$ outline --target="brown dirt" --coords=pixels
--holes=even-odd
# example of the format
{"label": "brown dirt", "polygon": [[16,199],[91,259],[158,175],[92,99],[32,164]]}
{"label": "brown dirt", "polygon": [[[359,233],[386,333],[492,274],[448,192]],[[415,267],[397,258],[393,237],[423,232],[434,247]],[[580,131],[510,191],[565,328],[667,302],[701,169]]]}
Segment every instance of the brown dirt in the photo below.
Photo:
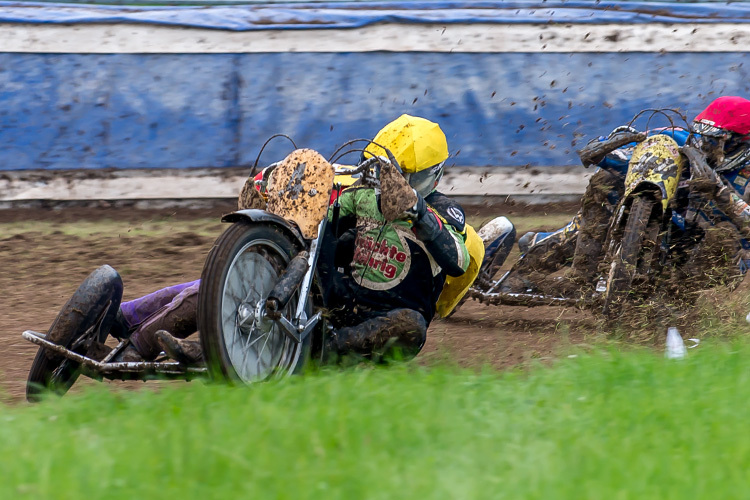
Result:
{"label": "brown dirt", "polygon": [[157,209],[143,209],[132,206],[116,206],[107,202],[98,202],[96,207],[84,206],[75,206],[51,205],[47,207],[30,209],[24,208],[0,209],[0,224],[7,223],[30,221],[53,221],[59,223],[74,223],[81,220],[90,221],[111,220],[127,222],[134,224],[150,220],[158,220],[166,218],[176,221],[189,221],[197,218],[214,217],[218,219],[222,214],[228,213],[237,209],[237,199],[228,199],[227,200],[214,202],[211,209],[187,209],[179,208]]}
{"label": "brown dirt", "polygon": [[[671,266],[665,274],[648,287],[649,293],[644,297],[630,296],[617,312],[617,325],[621,330],[629,332],[625,336],[634,341],[651,341],[656,332],[662,331],[668,326],[675,326],[685,331],[695,330],[695,326],[714,320],[726,325],[737,319],[745,319],[739,312],[747,307],[746,290],[750,283],[747,279],[750,274],[743,276],[737,271],[737,257],[745,251],[740,249],[737,229],[729,223],[721,222],[709,229],[700,244],[687,249],[686,261],[677,266]],[[634,283],[634,288],[643,287],[643,284]]]}
{"label": "brown dirt", "polygon": [[567,348],[586,343],[587,338],[594,335],[595,323],[589,314],[576,308],[546,307],[487,306],[474,301],[466,302],[451,318],[434,321],[428,332],[427,342],[420,356],[424,360],[446,360],[464,367],[481,366],[485,365],[501,369],[522,365],[534,359],[548,360],[556,357]]}
{"label": "brown dirt", "polygon": [[[103,264],[110,264],[121,273],[125,286],[125,300],[137,297],[164,286],[196,279],[200,274],[205,257],[212,243],[225,227],[217,221],[221,214],[233,210],[235,202],[208,210],[140,210],[133,208],[73,208],[62,210],[0,210],[0,223],[28,223],[30,229],[8,237],[0,237],[0,313],[0,399],[15,402],[22,401],[27,374],[37,348],[20,338],[23,330],[45,331],[69,296],[92,269]],[[420,357],[426,362],[447,358],[463,366],[491,365],[501,369],[531,360],[549,358],[567,345],[585,342],[585,331],[593,331],[591,317],[579,310],[548,307],[535,308],[483,306],[475,302],[467,302],[451,319],[435,321],[429,331],[427,344]],[[76,228],[76,222],[111,220],[112,235],[101,233],[74,235],[69,231],[35,231],[33,221],[56,221],[64,229]],[[127,229],[154,220],[166,222],[168,229],[145,235]],[[527,210],[516,206],[516,212],[541,214],[545,209],[538,206]],[[501,214],[509,212],[492,208],[481,213]],[[206,217],[215,218],[217,222],[205,221]]]}

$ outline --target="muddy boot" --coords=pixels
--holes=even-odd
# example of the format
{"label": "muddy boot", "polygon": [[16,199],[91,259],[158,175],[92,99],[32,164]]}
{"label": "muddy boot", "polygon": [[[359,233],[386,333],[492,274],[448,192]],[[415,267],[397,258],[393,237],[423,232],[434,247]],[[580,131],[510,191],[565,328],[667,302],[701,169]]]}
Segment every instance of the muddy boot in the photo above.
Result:
{"label": "muddy boot", "polygon": [[480,269],[483,276],[488,279],[492,279],[501,268],[511,251],[515,240],[516,232],[515,228],[511,222],[505,217],[497,217],[483,226],[477,233],[482,240],[485,248],[485,254]]}
{"label": "muddy boot", "polygon": [[323,353],[341,356],[353,354],[380,360],[385,354],[398,350],[406,358],[410,358],[416,355],[421,349],[426,339],[427,324],[424,318],[419,312],[409,309],[396,309],[383,316],[374,317],[354,326],[337,329],[328,339]]}
{"label": "muddy boot", "polygon": [[132,344],[146,360],[154,360],[162,350],[156,337],[156,333],[160,330],[167,330],[176,338],[185,338],[197,331],[197,305],[199,282],[184,289],[167,304],[148,317],[138,326],[130,337]]}
{"label": "muddy boot", "polygon": [[171,358],[185,365],[195,365],[203,361],[203,353],[199,342],[180,339],[175,337],[165,330],[158,330],[155,335],[157,342],[166,354]]}
{"label": "muddy boot", "polygon": [[128,337],[132,327],[125,317],[123,313],[122,309],[119,309],[116,316],[109,333],[115,338],[119,340],[123,339]]}

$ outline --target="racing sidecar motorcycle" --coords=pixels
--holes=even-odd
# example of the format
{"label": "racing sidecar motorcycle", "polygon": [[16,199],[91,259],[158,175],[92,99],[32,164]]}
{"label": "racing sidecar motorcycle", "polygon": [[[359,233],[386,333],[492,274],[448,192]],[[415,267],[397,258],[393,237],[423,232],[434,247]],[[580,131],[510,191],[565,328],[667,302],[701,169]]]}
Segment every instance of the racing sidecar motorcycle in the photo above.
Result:
{"label": "racing sidecar motorcycle", "polygon": [[[691,191],[688,182],[711,174],[704,154],[691,138],[693,133],[687,123],[684,129],[671,126],[649,135],[632,128],[631,124],[616,129],[604,140],[592,144],[586,153],[598,163],[606,154],[624,146],[629,150],[621,155],[627,158],[623,194],[613,209],[602,249],[600,272],[589,285],[587,294],[544,293],[544,288],[528,280],[529,286],[521,290],[509,290],[503,285],[523,260],[524,254],[507,273],[495,279],[496,269],[484,263],[477,279],[468,296],[488,304],[533,306],[560,305],[590,308],[610,320],[615,319],[624,302],[645,300],[655,292],[663,294],[666,280],[680,281],[680,277],[690,276],[696,259],[707,258],[708,235],[719,223],[734,236],[726,248],[732,248],[722,261],[726,261],[718,275],[721,279],[699,280],[705,288],[722,283],[731,288],[739,283],[750,266],[750,231],[736,226],[713,202]],[[720,181],[731,190],[734,185],[720,174]],[[575,218],[561,233],[577,223]]]}
{"label": "racing sidecar motorcycle", "polygon": [[[297,149],[282,161],[265,169],[260,178],[250,180],[252,189],[244,189],[240,197],[249,208],[225,215],[221,221],[232,223],[213,245],[205,261],[198,299],[197,321],[205,362],[197,366],[188,366],[162,356],[153,362],[116,362],[117,354],[129,344],[128,333],[116,327],[123,287],[122,279],[112,267],[102,266],[89,275],[64,307],[46,334],[32,331],[24,331],[22,337],[40,347],[28,377],[27,400],[37,401],[44,392],[65,393],[81,374],[96,379],[144,380],[150,378],[187,379],[206,376],[235,383],[249,383],[286,376],[301,371],[309,361],[321,357],[324,335],[330,334],[331,328],[323,316],[324,308],[316,264],[321,253],[327,225],[337,225],[339,209],[336,194],[343,190],[342,181],[381,188],[381,210],[388,224],[416,204],[416,196],[404,178],[394,156],[369,158],[357,167],[337,168],[314,150]],[[438,313],[446,316],[468,289],[479,270],[483,248],[477,235],[471,229],[469,245],[482,251],[473,253],[469,272],[445,286],[438,305]],[[105,345],[109,335],[119,342],[112,348]]]}

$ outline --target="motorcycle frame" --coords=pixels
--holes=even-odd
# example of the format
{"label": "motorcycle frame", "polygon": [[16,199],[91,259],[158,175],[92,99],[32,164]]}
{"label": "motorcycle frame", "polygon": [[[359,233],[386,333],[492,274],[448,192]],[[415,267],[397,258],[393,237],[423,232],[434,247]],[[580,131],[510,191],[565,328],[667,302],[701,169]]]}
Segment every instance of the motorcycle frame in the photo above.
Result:
{"label": "motorcycle frame", "polygon": [[131,362],[111,362],[112,358],[129,344],[128,340],[121,341],[103,360],[99,361],[72,351],[46,339],[45,334],[26,329],[21,336],[26,340],[77,363],[81,365],[81,375],[99,380],[103,378],[111,380],[142,380],[151,375],[171,379],[181,379],[188,380],[206,375],[208,370],[204,367],[189,367],[173,361]]}
{"label": "motorcycle frame", "polygon": [[[242,220],[270,223],[279,227],[296,241],[300,248],[309,250],[309,255],[307,261],[307,270],[303,276],[298,293],[299,299],[293,318],[290,320],[283,316],[268,311],[264,305],[259,311],[260,321],[266,324],[276,323],[280,326],[285,335],[298,344],[303,342],[314,329],[323,317],[322,311],[317,311],[309,320],[306,313],[311,297],[311,290],[322,245],[322,241],[328,224],[328,216],[323,217],[318,225],[316,238],[307,241],[293,223],[281,216],[264,210],[256,209],[247,209],[228,214],[222,218],[222,222],[235,222]],[[351,176],[361,174],[363,183],[377,185],[376,177],[369,174],[371,168],[384,160],[377,158],[370,158],[354,169],[344,169],[335,171],[334,177],[340,175],[346,175]]]}

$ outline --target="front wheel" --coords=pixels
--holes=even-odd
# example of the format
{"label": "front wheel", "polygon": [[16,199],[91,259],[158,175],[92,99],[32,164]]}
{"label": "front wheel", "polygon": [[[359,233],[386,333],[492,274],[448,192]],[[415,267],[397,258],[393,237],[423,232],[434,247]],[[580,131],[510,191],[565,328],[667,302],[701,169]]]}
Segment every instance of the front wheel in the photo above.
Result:
{"label": "front wheel", "polygon": [[[94,341],[103,342],[119,308],[123,292],[123,283],[118,273],[111,266],[105,265],[92,272],[83,282],[63,307],[47,333],[46,339],[84,356]],[[80,365],[60,355],[52,353],[40,347],[30,369],[25,396],[29,402],[38,402],[46,391],[59,395],[65,394],[75,382],[80,374]]]}
{"label": "front wheel", "polygon": [[[308,355],[310,344],[310,335],[300,344],[288,337],[276,323],[263,320],[258,313],[284,270],[298,250],[279,227],[242,221],[233,224],[217,240],[204,265],[198,302],[198,326],[205,357],[211,378],[233,382],[250,383],[287,375],[300,370]],[[291,319],[297,307],[298,297],[296,293],[281,312],[287,319]]]}
{"label": "front wheel", "polygon": [[[636,291],[631,289],[636,281],[644,282],[648,281],[658,249],[659,219],[652,216],[657,200],[646,196],[638,196],[633,200],[624,229],[619,240],[611,245],[607,260],[611,265],[607,281],[604,299],[604,315],[610,318],[614,316],[623,302],[629,294]],[[642,287],[646,283],[639,283]]]}

